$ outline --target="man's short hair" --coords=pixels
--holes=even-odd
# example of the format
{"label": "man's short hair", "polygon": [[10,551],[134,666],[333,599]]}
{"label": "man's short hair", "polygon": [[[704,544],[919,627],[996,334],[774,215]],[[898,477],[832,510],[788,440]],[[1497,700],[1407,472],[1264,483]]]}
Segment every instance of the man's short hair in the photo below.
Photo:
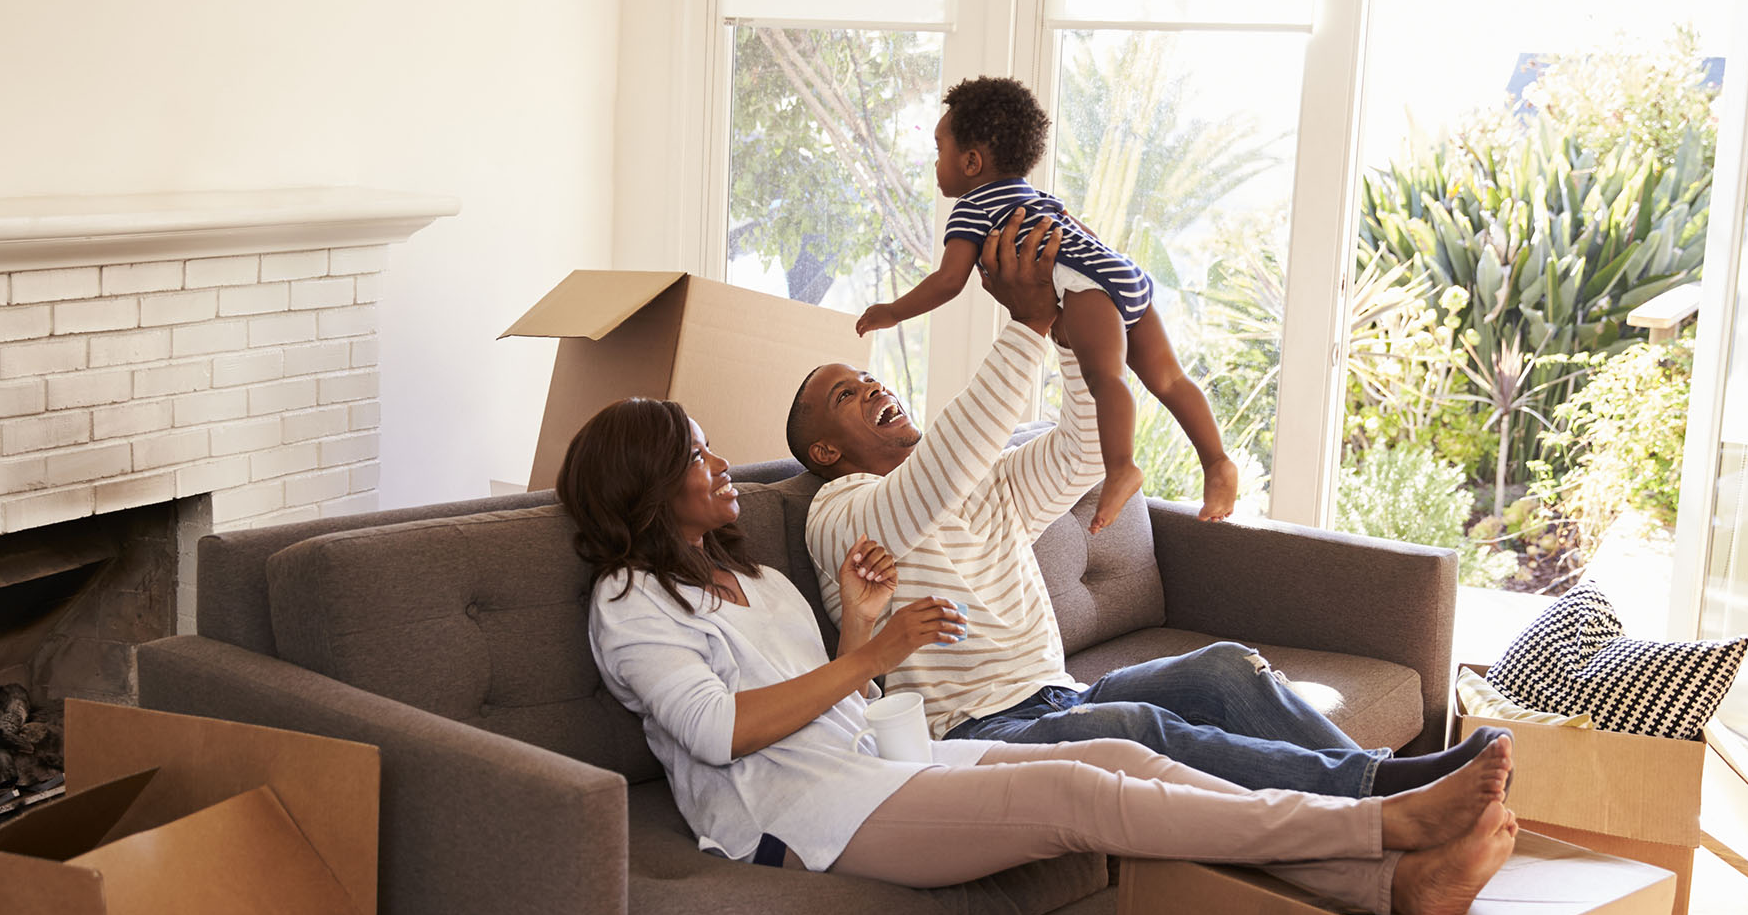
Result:
{"label": "man's short hair", "polygon": [[819,366],[808,373],[796,391],[786,422],[786,441],[792,456],[809,471],[817,469],[807,453],[812,443],[810,425],[811,406],[804,402],[803,394],[811,380],[823,366]]}
{"label": "man's short hair", "polygon": [[1022,175],[1030,172],[1043,155],[1051,121],[1029,89],[1016,79],[1004,77],[979,77],[964,80],[949,89],[942,99],[952,115],[948,126],[956,143],[963,149],[987,144],[995,168],[1003,174]]}

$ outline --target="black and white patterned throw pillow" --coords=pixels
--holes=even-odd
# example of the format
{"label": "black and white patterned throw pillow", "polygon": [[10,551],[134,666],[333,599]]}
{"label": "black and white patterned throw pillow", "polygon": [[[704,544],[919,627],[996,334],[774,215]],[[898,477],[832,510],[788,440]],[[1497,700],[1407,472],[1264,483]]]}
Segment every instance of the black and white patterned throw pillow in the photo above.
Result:
{"label": "black and white patterned throw pillow", "polygon": [[1567,715],[1591,713],[1600,729],[1691,740],[1714,713],[1729,688],[1748,649],[1748,636],[1727,640],[1668,642],[1627,639],[1609,601],[1593,583],[1586,582],[1571,590],[1532,622],[1488,671],[1486,679],[1513,701],[1528,708]]}

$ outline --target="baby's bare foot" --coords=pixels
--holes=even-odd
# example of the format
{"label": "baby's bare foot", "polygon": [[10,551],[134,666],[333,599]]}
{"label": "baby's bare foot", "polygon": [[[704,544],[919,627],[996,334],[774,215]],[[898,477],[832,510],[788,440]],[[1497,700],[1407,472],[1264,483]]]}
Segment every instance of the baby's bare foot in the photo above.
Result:
{"label": "baby's bare foot", "polygon": [[1468,831],[1453,841],[1432,848],[1406,853],[1398,863],[1392,882],[1392,908],[1397,912],[1413,915],[1457,915],[1468,912],[1476,896],[1510,856],[1514,846],[1517,826],[1514,815],[1497,801],[1487,805]]}
{"label": "baby's bare foot", "polygon": [[1512,768],[1511,741],[1507,735],[1494,740],[1472,760],[1456,771],[1425,786],[1389,796],[1383,800],[1383,844],[1386,849],[1423,849],[1448,842],[1465,833],[1489,805],[1503,802],[1507,782]]}
{"label": "baby's bare foot", "polygon": [[1231,515],[1235,505],[1239,480],[1238,468],[1229,458],[1222,458],[1214,464],[1204,468],[1204,482],[1203,505],[1198,515],[1199,520],[1222,521]]}
{"label": "baby's bare foot", "polygon": [[1140,488],[1143,481],[1142,471],[1132,463],[1125,466],[1107,469],[1107,474],[1092,523],[1089,527],[1089,533],[1097,534],[1115,520],[1125,504]]}

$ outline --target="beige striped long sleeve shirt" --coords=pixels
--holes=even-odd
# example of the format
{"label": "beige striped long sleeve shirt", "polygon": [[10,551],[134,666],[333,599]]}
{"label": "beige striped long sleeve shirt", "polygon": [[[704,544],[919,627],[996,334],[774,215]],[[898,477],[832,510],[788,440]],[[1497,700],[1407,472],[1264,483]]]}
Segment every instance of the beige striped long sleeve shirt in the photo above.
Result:
{"label": "beige striped long sleeve shirt", "polygon": [[1020,323],[1010,321],[968,386],[940,414],[912,454],[890,474],[855,473],[826,483],[812,501],[806,528],[808,546],[829,614],[841,626],[842,608],[836,575],[839,563],[860,534],[872,536],[896,556],[899,581],[892,603],[875,628],[884,624],[892,609],[931,595],[965,603],[970,637],[956,644],[924,646],[886,676],[886,690],[922,693],[931,729],[937,738],[969,716],[984,716],[1012,706],[1047,684],[1080,686],[1065,670],[1061,636],[1043,579],[1030,545],[1103,476],[1094,406],[1073,353],[1058,347],[1065,395],[1058,427],[1016,448],[1005,449],[1049,342]]}

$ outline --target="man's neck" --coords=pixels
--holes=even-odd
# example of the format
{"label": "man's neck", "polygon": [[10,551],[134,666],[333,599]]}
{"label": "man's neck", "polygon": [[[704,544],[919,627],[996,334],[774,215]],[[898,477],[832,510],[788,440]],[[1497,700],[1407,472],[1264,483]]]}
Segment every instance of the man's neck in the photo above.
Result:
{"label": "man's neck", "polygon": [[846,455],[833,465],[823,468],[818,473],[829,481],[858,473],[868,473],[884,476],[901,465],[915,451],[915,445],[903,454],[895,456],[878,456],[865,462],[853,461]]}

